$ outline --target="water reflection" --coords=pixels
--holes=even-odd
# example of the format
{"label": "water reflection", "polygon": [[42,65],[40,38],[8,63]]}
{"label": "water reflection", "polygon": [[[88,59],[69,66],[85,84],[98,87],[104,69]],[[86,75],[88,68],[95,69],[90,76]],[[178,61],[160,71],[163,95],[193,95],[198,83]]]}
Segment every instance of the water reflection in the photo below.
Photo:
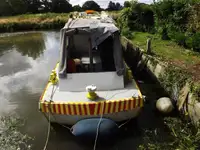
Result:
{"label": "water reflection", "polygon": [[[21,108],[21,110],[30,106],[34,106],[30,103],[30,99],[35,95],[40,95],[48,79],[48,76],[50,72],[55,65],[58,60],[59,52],[55,50],[59,48],[59,32],[37,32],[35,33],[21,33],[12,35],[12,34],[7,35],[0,38],[0,100],[0,114],[9,113],[13,113],[16,108]],[[38,98],[34,98],[36,108],[38,106],[37,104]],[[21,89],[29,89],[24,91]],[[17,95],[21,95],[20,99]],[[36,111],[36,109],[33,110]]]}
{"label": "water reflection", "polygon": [[14,48],[24,56],[32,57],[34,60],[40,56],[43,52],[45,48],[45,42],[42,33],[32,33],[28,34],[21,34],[13,36],[9,36],[3,37],[0,38],[0,45],[1,52],[0,50],[0,55],[3,55],[5,52],[10,50]]}

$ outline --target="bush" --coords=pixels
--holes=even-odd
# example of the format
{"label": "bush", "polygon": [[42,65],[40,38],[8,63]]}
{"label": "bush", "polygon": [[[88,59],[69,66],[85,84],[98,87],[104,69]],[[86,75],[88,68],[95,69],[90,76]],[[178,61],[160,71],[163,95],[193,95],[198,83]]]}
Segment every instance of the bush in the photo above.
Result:
{"label": "bush", "polygon": [[192,40],[192,46],[194,51],[196,51],[200,52],[200,33],[197,33],[193,35]]}
{"label": "bush", "polygon": [[177,32],[175,33],[174,34],[174,40],[177,44],[181,46],[185,46],[186,44],[185,45],[186,41],[186,37],[184,33]]}
{"label": "bush", "polygon": [[123,28],[121,32],[123,36],[127,37],[128,39],[132,39],[133,37],[133,33],[129,31],[131,30],[127,27],[125,28]]}
{"label": "bush", "polygon": [[117,22],[118,22],[118,24],[121,29],[126,28],[128,27],[130,30],[146,32],[150,32],[154,27],[154,14],[151,5],[143,4],[144,3],[131,2],[131,6],[123,9],[121,12]]}
{"label": "bush", "polygon": [[185,47],[189,49],[192,49],[193,47],[192,43],[193,41],[192,37],[187,37],[185,43]]}
{"label": "bush", "polygon": [[162,40],[169,40],[170,39],[168,35],[167,28],[162,28],[164,29],[161,29]]}

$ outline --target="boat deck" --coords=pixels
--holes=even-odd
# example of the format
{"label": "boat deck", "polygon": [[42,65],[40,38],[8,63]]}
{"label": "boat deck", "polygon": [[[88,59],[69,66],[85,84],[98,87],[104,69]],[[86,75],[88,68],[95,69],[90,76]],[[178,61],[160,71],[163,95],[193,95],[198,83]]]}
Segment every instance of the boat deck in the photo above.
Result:
{"label": "boat deck", "polygon": [[108,101],[116,100],[114,101],[134,97],[142,96],[140,91],[134,79],[133,78],[132,82],[128,83],[125,87],[124,89],[115,90],[107,91],[99,91],[97,90],[96,92],[99,98],[93,101],[90,100],[86,97],[87,93],[86,91],[82,92],[73,92],[63,91],[59,91],[59,88],[56,84],[53,88],[53,85],[50,83],[48,83],[47,87],[41,100],[42,101],[50,101],[62,103],[69,103],[67,102],[74,103],[93,102],[105,100],[110,100]]}

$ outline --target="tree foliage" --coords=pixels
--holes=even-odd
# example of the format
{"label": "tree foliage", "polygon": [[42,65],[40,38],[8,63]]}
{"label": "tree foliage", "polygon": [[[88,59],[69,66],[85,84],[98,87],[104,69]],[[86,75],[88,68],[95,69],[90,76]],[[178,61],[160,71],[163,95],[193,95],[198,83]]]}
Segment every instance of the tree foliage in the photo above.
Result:
{"label": "tree foliage", "polygon": [[[0,5],[0,16],[8,16],[21,14],[30,13],[43,13],[50,12],[63,13],[67,13],[73,10],[73,8],[71,4],[70,4],[68,0],[1,0]],[[82,10],[80,6],[78,5],[79,6],[75,6],[75,9],[79,11],[81,11]]]}
{"label": "tree foliage", "polygon": [[187,48],[191,48],[195,50],[196,51],[200,51],[200,41],[199,43],[200,37],[199,31],[200,19],[199,21],[200,15],[199,11],[200,9],[199,0],[161,0],[158,2],[154,2],[153,8],[154,6],[155,20],[155,25],[157,32],[161,34],[163,39],[169,39],[173,40],[178,43],[178,44]]}
{"label": "tree foliage", "polygon": [[12,8],[6,0],[1,0],[0,5],[0,15],[3,16],[3,15],[6,16],[14,14],[13,13]]}
{"label": "tree foliage", "polygon": [[80,5],[77,5],[73,6],[73,11],[78,11],[78,12],[82,11],[82,7]]}
{"label": "tree foliage", "polygon": [[125,1],[124,3],[124,7],[127,8],[127,7],[131,7],[131,2],[129,1]]}
{"label": "tree foliage", "polygon": [[115,3],[111,1],[110,1],[108,5],[108,6],[107,10],[111,11],[118,10],[122,9],[122,8],[121,4],[117,2],[118,3]]}
{"label": "tree foliage", "polygon": [[196,51],[200,51],[200,0],[162,0],[156,1],[154,0],[154,4],[148,5],[143,3],[139,3],[136,1],[124,2],[124,8],[121,12],[118,21],[118,23],[124,34],[130,36],[130,30],[142,31],[147,32],[151,32],[161,34],[161,38],[164,40],[171,40],[175,41],[178,45],[195,50]]}
{"label": "tree foliage", "polygon": [[56,13],[67,13],[71,11],[72,11],[72,5],[66,0],[52,0],[52,11]]}
{"label": "tree foliage", "polygon": [[135,1],[130,2],[131,6],[130,7],[126,7],[122,10],[118,21],[119,25],[123,30],[125,27],[127,31],[127,27],[129,30],[146,31],[151,31],[154,26],[154,14],[152,9],[151,6],[143,3],[139,3]]}
{"label": "tree foliage", "polygon": [[94,1],[87,1],[83,4],[82,9],[85,10],[93,10],[100,11],[101,9],[99,5]]}
{"label": "tree foliage", "polygon": [[41,5],[41,1],[39,0],[26,0],[28,5],[28,7],[27,11],[30,13],[39,13],[39,9]]}

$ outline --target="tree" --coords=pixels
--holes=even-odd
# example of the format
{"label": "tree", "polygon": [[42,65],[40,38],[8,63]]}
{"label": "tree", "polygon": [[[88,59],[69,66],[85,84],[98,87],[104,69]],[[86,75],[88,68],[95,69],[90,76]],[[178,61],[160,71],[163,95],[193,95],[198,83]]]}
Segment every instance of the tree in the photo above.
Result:
{"label": "tree", "polygon": [[32,13],[39,13],[39,9],[37,8],[40,8],[41,4],[42,4],[40,0],[25,0],[27,7],[27,12]]}
{"label": "tree", "polygon": [[108,10],[112,11],[115,10],[119,10],[123,7],[119,4],[121,3],[116,2],[118,3],[115,3],[111,1],[110,1],[108,5],[107,11]]}
{"label": "tree", "polygon": [[78,12],[82,11],[82,7],[81,9],[80,5],[76,5],[74,6],[73,7],[73,11],[78,11]]}
{"label": "tree", "polygon": [[121,10],[122,8],[121,4],[118,2],[114,5],[116,5],[116,10]]}
{"label": "tree", "polygon": [[67,13],[73,10],[72,5],[66,0],[52,0],[52,11],[58,13]]}
{"label": "tree", "polygon": [[108,5],[107,11],[108,10],[113,11],[111,10],[116,10],[116,6],[114,2],[110,1]]}
{"label": "tree", "polygon": [[46,0],[41,0],[41,6],[45,7],[43,8],[43,12],[50,12],[52,9],[52,1]]}
{"label": "tree", "polygon": [[5,15],[15,15],[25,13],[27,9],[27,5],[25,1],[26,0],[1,0],[0,5],[0,13],[1,17],[3,15],[7,16]]}
{"label": "tree", "polygon": [[134,30],[138,31],[149,32],[154,28],[154,14],[152,9],[151,6],[143,3],[137,3],[136,1],[132,1],[131,3],[131,7],[124,8],[120,14],[118,21],[119,25],[123,32],[123,28],[126,33],[130,33],[130,30]]}
{"label": "tree", "polygon": [[82,5],[83,10],[93,10],[100,11],[101,10],[100,6],[95,2],[93,1],[86,1],[83,5],[83,7]]}
{"label": "tree", "polygon": [[130,7],[131,7],[131,5],[130,1],[125,1],[124,3],[124,7],[127,7],[125,8]]}
{"label": "tree", "polygon": [[18,14],[22,14],[26,12],[27,10],[27,6],[25,1],[23,0],[9,0],[6,2],[8,2],[12,9],[13,13],[13,14],[17,15]]}
{"label": "tree", "polygon": [[12,8],[6,0],[1,0],[0,5],[0,14],[1,16],[5,16],[12,15],[13,11],[12,13]]}

